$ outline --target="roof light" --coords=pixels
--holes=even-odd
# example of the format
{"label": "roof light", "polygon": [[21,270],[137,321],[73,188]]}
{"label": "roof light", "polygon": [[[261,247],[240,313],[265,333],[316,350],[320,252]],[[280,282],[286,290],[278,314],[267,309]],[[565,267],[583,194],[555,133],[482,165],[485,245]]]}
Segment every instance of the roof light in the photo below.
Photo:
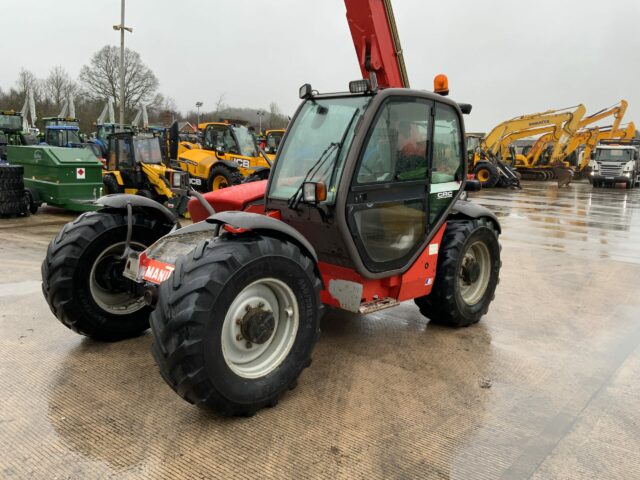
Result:
{"label": "roof light", "polygon": [[357,80],[349,82],[349,89],[350,93],[364,93],[371,90],[371,86],[369,80],[365,79],[360,79],[362,80]]}
{"label": "roof light", "polygon": [[445,96],[449,94],[448,79],[446,75],[442,74],[437,74],[434,79],[434,92],[440,95]]}

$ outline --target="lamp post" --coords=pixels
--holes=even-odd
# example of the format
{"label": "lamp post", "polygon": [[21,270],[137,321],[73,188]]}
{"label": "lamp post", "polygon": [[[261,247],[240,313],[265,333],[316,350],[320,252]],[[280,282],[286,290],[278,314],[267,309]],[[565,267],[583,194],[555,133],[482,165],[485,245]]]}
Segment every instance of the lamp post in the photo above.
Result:
{"label": "lamp post", "polygon": [[124,65],[125,49],[124,44],[125,34],[125,30],[132,33],[133,29],[125,26],[125,0],[121,0],[121,23],[118,25],[113,25],[113,29],[117,31],[119,30],[121,35],[120,50],[120,112],[119,117],[120,129],[123,129],[124,122],[125,104],[124,94],[125,90],[125,76]]}
{"label": "lamp post", "polygon": [[197,109],[197,123],[199,126],[200,122],[200,109],[203,105],[203,102],[198,101],[195,105]]}
{"label": "lamp post", "polygon": [[262,128],[261,126],[262,118],[265,114],[265,111],[263,110],[259,110],[256,112],[259,118],[259,134],[262,134]]}

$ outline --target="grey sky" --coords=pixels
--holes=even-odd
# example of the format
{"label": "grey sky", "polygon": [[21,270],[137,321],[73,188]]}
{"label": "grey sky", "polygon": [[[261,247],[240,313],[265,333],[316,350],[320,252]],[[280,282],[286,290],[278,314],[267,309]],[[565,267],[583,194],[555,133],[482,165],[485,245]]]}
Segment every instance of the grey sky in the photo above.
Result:
{"label": "grey sky", "polygon": [[[640,122],[640,0],[611,0],[605,3],[591,0],[483,1],[393,0],[393,4],[412,87],[431,89],[434,74],[447,73],[453,98],[475,106],[467,121],[467,130],[486,131],[500,121],[519,114],[584,103],[589,113],[625,98],[631,103],[625,119]],[[297,90],[302,83],[309,82],[320,91],[345,90],[349,81],[360,75],[347,24],[343,0],[180,0],[127,0],[127,25],[134,27],[134,34],[127,34],[127,46],[138,51],[160,80],[162,93],[174,98],[180,110],[187,111],[199,100],[205,102],[204,110],[211,109],[219,95],[224,92],[228,105],[244,107],[267,107],[271,101],[277,102],[285,113],[292,113],[298,103]],[[13,84],[22,66],[44,78],[52,66],[63,65],[75,78],[93,53],[106,44],[118,44],[119,38],[111,26],[119,22],[119,0],[3,1],[0,23],[4,40],[0,87],[5,89]]]}

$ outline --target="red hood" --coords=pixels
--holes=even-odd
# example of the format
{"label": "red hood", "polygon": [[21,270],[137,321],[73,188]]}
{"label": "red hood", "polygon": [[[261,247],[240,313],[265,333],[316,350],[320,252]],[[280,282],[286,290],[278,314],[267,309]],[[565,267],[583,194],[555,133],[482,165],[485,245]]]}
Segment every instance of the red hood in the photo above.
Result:
{"label": "red hood", "polygon": [[[267,180],[251,182],[230,187],[218,190],[204,194],[205,199],[210,203],[216,212],[220,212],[232,210],[245,210],[249,204],[257,201],[263,198],[266,190]],[[193,222],[198,222],[207,218],[209,214],[196,198],[191,198],[188,204],[188,209]]]}

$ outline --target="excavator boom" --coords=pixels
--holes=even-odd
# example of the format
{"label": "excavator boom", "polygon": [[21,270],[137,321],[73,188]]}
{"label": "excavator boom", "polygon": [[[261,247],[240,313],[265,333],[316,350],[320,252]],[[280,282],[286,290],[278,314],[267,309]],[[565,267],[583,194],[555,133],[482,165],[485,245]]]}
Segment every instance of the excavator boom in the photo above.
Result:
{"label": "excavator boom", "polygon": [[345,0],[348,22],[363,78],[369,78],[371,73],[375,73],[378,85],[387,88],[410,88],[402,51],[390,0]]}

